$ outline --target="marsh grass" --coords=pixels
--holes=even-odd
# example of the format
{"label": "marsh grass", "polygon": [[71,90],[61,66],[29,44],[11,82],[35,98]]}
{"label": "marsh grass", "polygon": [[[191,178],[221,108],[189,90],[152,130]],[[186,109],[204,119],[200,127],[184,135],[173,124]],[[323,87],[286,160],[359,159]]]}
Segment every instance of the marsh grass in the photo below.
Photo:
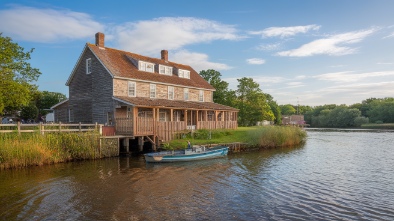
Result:
{"label": "marsh grass", "polygon": [[248,142],[252,145],[265,148],[284,147],[296,146],[304,142],[307,135],[305,131],[300,128],[296,127],[282,126],[270,126],[268,127],[259,127],[254,130],[249,131],[247,136],[250,141]]}
{"label": "marsh grass", "polygon": [[87,159],[93,159],[100,158],[99,145],[99,134],[94,132],[87,132],[85,133],[48,133],[44,135],[37,133],[24,133],[20,134],[16,133],[0,133],[0,169],[14,168],[38,165],[50,164],[74,160]]}
{"label": "marsh grass", "polygon": [[190,140],[193,145],[200,145],[219,144],[240,142],[249,144],[252,147],[257,147],[267,148],[291,146],[296,146],[304,142],[306,137],[306,132],[300,128],[296,127],[280,126],[268,126],[264,127],[240,127],[235,130],[197,130],[195,133],[187,135],[185,138],[173,140],[169,142],[169,145],[175,147],[175,149],[185,149],[187,145],[187,141]]}

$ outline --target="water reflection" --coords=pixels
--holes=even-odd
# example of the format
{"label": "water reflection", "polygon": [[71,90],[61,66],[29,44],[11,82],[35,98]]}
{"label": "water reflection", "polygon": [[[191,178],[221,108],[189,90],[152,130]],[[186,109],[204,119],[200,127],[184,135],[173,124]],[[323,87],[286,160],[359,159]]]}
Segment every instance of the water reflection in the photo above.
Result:
{"label": "water reflection", "polygon": [[358,132],[346,133],[335,131],[328,132],[318,131],[310,131],[305,146],[294,148],[285,148],[230,155],[224,158],[188,163],[146,164],[142,157],[124,157],[93,161],[77,162],[25,169],[4,171],[0,172],[0,218],[6,220],[169,220],[394,220],[394,181],[393,133],[374,133]]}

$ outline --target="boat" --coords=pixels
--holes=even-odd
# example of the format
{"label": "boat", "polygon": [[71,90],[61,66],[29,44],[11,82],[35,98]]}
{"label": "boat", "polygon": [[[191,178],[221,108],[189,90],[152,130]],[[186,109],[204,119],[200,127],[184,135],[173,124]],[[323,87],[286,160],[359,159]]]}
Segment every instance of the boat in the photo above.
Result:
{"label": "boat", "polygon": [[149,163],[160,162],[183,162],[201,160],[223,157],[228,154],[228,146],[218,146],[210,148],[203,146],[198,147],[194,147],[189,149],[174,151],[168,151],[156,152],[144,154],[145,161]]}

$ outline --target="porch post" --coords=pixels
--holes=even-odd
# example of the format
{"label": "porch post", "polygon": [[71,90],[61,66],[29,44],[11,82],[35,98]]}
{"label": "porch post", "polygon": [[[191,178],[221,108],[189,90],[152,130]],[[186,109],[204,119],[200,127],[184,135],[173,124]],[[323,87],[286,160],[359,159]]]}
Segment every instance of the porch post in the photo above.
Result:
{"label": "porch post", "polygon": [[133,129],[133,135],[137,134],[137,126],[138,112],[138,108],[133,106],[133,117],[132,115],[133,123],[132,121],[133,126],[132,131]]}
{"label": "porch post", "polygon": [[184,119],[186,123],[186,128],[187,130],[188,122],[188,113],[186,112],[188,112],[185,108],[184,113],[185,113],[184,116],[185,114],[185,119]]}

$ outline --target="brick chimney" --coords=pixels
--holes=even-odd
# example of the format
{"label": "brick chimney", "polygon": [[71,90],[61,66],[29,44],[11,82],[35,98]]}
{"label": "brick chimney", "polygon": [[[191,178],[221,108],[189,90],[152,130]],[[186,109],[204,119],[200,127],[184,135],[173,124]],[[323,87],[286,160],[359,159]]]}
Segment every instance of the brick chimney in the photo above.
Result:
{"label": "brick chimney", "polygon": [[105,35],[102,33],[99,32],[95,34],[95,44],[100,47],[104,47],[104,39]]}
{"label": "brick chimney", "polygon": [[167,61],[168,61],[168,51],[166,50],[161,50],[161,59]]}

